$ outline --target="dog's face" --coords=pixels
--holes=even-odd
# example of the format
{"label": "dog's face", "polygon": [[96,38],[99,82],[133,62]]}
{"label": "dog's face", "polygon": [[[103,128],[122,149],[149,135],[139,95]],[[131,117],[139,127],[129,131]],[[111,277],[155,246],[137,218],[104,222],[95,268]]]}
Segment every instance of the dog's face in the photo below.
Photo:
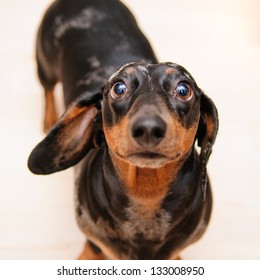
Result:
{"label": "dog's face", "polygon": [[29,168],[33,172],[39,174],[48,174],[65,169],[77,163],[93,148],[94,142],[100,146],[104,142],[103,137],[97,137],[100,133],[100,125],[105,137],[105,141],[111,154],[127,162],[139,167],[158,168],[172,161],[183,161],[189,154],[194,145],[196,138],[201,149],[200,158],[202,174],[206,177],[206,165],[216,137],[218,128],[218,119],[216,107],[212,101],[201,91],[192,77],[183,67],[170,63],[166,63],[151,65],[140,63],[132,63],[122,67],[115,73],[111,77],[105,86],[103,94],[99,92],[87,92],[73,102],[57,123],[42,142],[40,142],[32,152],[28,161]]}
{"label": "dog's face", "polygon": [[199,123],[200,115],[200,106],[201,92],[193,78],[183,67],[170,63],[151,65],[139,63],[131,63],[118,70],[109,80],[105,87],[103,97],[103,128],[105,136],[110,152],[124,160],[129,162],[139,167],[157,168],[171,161],[182,160],[188,155],[193,146]]}

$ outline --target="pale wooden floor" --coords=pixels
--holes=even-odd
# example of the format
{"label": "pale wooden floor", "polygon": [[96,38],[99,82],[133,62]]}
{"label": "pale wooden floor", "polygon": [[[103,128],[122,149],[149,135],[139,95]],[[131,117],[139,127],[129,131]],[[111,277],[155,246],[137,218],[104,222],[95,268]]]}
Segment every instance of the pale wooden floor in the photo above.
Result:
{"label": "pale wooden floor", "polygon": [[[175,0],[125,0],[137,17],[141,26],[150,39],[161,61],[172,61],[183,65],[192,73],[198,83],[215,102],[219,110],[220,120],[220,131],[209,165],[209,171],[214,189],[215,205],[211,224],[203,239],[183,253],[185,259],[260,259],[260,111],[259,107],[260,97],[260,4],[259,0],[220,0],[216,1],[190,0],[179,1]],[[34,47],[35,33],[43,11],[51,1],[45,0],[14,0],[0,1],[0,76],[1,94],[0,125],[1,129],[0,146],[0,181],[0,259],[75,259],[80,252],[84,239],[75,222],[73,206],[73,172],[70,170],[46,177],[33,175],[26,169],[26,161],[30,151],[43,136],[41,131],[43,108],[43,100],[42,91],[35,74]]]}

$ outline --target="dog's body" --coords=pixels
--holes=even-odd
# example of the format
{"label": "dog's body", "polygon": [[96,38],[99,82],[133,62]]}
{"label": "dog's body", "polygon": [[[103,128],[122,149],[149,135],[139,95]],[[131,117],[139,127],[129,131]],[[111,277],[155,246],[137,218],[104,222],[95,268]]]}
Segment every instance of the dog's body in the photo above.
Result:
{"label": "dog's body", "polygon": [[46,13],[39,29],[37,40],[36,55],[38,66],[38,75],[45,90],[46,98],[46,102],[45,131],[47,132],[57,120],[57,116],[53,96],[53,90],[56,83],[60,80],[63,85],[65,104],[67,106],[77,97],[85,92],[100,89],[105,83],[109,77],[116,69],[129,62],[136,61],[141,61],[149,63],[156,63],[157,61],[149,43],[138,27],[134,18],[127,8],[117,0],[77,0],[73,1],[67,0],[57,0],[51,6]]}
{"label": "dog's body", "polygon": [[[49,174],[69,167],[77,163],[76,198],[76,211],[78,224],[89,240],[81,257],[88,259],[175,259],[182,249],[200,238],[205,230],[210,218],[212,203],[211,191],[206,172],[206,164],[216,137],[218,125],[216,108],[210,99],[203,94],[190,74],[183,67],[170,63],[158,64],[150,45],[137,26],[133,16],[118,0],[93,0],[77,1],[61,0],[54,3],[46,13],[38,34],[37,49],[38,73],[46,93],[46,106],[45,127],[46,131],[56,118],[53,90],[55,83],[59,80],[63,82],[65,103],[68,109],[42,142],[34,150],[29,159],[29,168],[36,174]],[[195,151],[194,144],[197,138],[201,149],[200,155]],[[97,91],[105,85],[103,94]],[[123,65],[115,74],[115,69]]]}

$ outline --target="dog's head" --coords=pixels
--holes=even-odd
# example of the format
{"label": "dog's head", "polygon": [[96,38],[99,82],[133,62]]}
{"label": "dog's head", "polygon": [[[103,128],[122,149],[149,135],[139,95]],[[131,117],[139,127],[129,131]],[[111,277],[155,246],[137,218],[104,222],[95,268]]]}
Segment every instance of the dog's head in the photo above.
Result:
{"label": "dog's head", "polygon": [[[178,65],[170,63],[151,65],[136,63],[131,63],[118,70],[109,80],[104,90],[103,103],[103,125],[105,137],[111,152],[122,159],[140,167],[155,168],[159,167],[171,161],[184,159],[190,152],[197,136],[201,142],[203,137],[210,137],[206,141],[213,144],[217,127],[217,116],[215,107],[211,101],[206,97],[198,87],[195,81],[187,71],[182,67]],[[211,136],[205,134],[206,130],[202,132],[202,126],[211,127],[212,131],[208,131]]]}
{"label": "dog's head", "polygon": [[181,66],[171,63],[166,63],[150,65],[142,63],[131,63],[122,67],[111,76],[104,88],[103,93],[85,93],[70,106],[43,141],[38,144],[31,154],[28,163],[30,170],[38,174],[48,174],[65,169],[77,163],[95,146],[94,142],[99,145],[106,144],[112,154],[127,162],[140,167],[155,168],[161,167],[171,161],[180,161],[185,159],[193,149],[196,138],[201,149],[200,155],[202,168],[205,172],[207,162],[215,140],[218,128],[217,110],[214,104],[200,89],[190,74]]}

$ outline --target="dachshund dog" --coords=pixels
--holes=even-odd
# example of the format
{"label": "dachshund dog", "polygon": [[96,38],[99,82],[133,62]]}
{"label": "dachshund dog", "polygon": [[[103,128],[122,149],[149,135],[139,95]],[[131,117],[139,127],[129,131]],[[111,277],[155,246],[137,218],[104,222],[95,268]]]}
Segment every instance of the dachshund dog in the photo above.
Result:
{"label": "dachshund dog", "polygon": [[75,165],[76,177],[76,214],[79,227],[88,238],[80,259],[178,259],[181,250],[199,239],[205,231],[210,219],[212,204],[212,197],[206,166],[218,131],[218,118],[216,106],[202,91],[189,73],[183,67],[173,63],[158,63],[154,54],[147,40],[141,32],[129,10],[117,0],[62,0],[54,2],[45,15],[39,30],[37,42],[37,57],[39,78],[45,90],[46,100],[45,131],[56,122],[56,116],[53,90],[57,81],[61,81],[63,85],[66,110],[44,139],[33,150],[28,161],[29,169],[36,174],[48,174],[62,170]]}

